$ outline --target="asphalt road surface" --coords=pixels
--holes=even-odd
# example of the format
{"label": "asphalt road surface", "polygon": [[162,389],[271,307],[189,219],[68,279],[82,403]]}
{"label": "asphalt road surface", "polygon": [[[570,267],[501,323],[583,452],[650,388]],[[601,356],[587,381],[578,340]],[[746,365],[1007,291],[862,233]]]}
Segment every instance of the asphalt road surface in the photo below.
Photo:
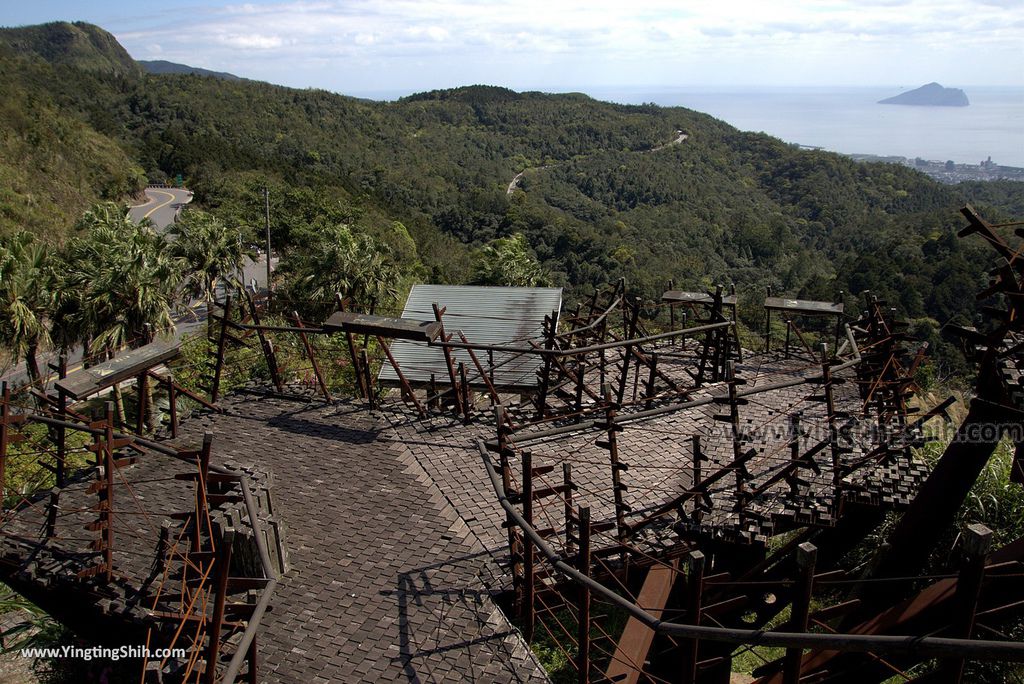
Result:
{"label": "asphalt road surface", "polygon": [[175,221],[182,207],[192,201],[193,193],[187,189],[169,188],[146,188],[145,193],[148,199],[146,203],[131,207],[129,212],[133,221],[138,222],[145,218],[149,219],[157,229],[162,230]]}

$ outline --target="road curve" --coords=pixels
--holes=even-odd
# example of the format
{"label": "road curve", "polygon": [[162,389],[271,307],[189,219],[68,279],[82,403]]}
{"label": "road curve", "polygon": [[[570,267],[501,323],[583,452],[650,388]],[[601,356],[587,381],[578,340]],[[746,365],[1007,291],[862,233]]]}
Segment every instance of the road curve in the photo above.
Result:
{"label": "road curve", "polygon": [[192,200],[193,193],[185,189],[166,187],[150,187],[145,190],[148,201],[143,204],[130,207],[130,215],[133,221],[139,222],[144,218],[148,218],[158,230],[162,230],[175,221],[181,208]]}
{"label": "road curve", "polygon": [[[681,130],[676,130],[677,137],[670,141],[645,150],[637,151],[640,154],[647,154],[657,152],[670,146],[680,144],[686,140],[689,136]],[[515,175],[507,187],[506,194],[511,196],[514,191],[518,189],[520,182],[527,171],[531,171],[551,168],[556,165],[554,164],[537,167],[531,167],[524,169]]]}

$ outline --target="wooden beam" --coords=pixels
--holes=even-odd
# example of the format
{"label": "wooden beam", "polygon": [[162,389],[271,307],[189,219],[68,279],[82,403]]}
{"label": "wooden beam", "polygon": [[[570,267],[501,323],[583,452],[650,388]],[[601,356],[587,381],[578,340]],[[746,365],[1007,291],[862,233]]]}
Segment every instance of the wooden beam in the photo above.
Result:
{"label": "wooden beam", "polygon": [[335,311],[323,325],[324,331],[328,333],[340,332],[370,334],[384,337],[424,342],[431,342],[440,334],[441,326],[437,321],[423,321],[412,319],[388,317],[344,311]]}
{"label": "wooden beam", "polygon": [[[616,648],[615,653],[606,673],[608,679],[619,684],[636,684],[639,680],[655,635],[653,630],[632,616],[628,621]],[[655,565],[649,570],[636,603],[654,617],[660,617],[668,601],[675,580],[678,574],[678,559],[673,559],[671,566]]]}

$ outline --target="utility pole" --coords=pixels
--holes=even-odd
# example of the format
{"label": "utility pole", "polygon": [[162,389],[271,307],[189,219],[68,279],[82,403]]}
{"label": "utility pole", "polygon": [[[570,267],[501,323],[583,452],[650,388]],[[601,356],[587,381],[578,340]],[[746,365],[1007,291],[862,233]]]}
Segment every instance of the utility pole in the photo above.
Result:
{"label": "utility pole", "polygon": [[267,291],[268,303],[271,295],[271,246],[270,219],[269,196],[269,189],[266,185],[264,188],[265,210],[265,225],[266,247],[266,263]]}

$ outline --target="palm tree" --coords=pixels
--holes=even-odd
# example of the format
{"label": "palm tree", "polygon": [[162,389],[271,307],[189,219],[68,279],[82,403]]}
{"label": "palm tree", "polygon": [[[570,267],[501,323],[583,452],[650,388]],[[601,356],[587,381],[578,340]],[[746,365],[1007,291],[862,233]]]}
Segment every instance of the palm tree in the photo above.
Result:
{"label": "palm tree", "polygon": [[228,227],[215,217],[202,211],[189,209],[182,213],[181,219],[168,229],[173,238],[172,253],[184,261],[189,273],[185,283],[186,291],[193,297],[202,297],[207,304],[214,299],[217,286],[220,282],[230,283],[237,282],[235,276],[240,271],[244,258],[249,254],[243,247],[242,232],[237,229]]}
{"label": "palm tree", "polygon": [[47,319],[54,302],[53,277],[54,273],[47,245],[35,240],[31,234],[22,231],[0,242],[0,345],[10,350],[15,360],[24,358],[30,380],[36,386],[42,381],[37,356],[41,348],[49,344],[50,338],[47,328]]}
{"label": "palm tree", "polygon": [[509,237],[492,240],[477,253],[472,284],[529,287],[548,285],[551,279],[530,251],[525,238],[522,234],[517,233]]}
{"label": "palm tree", "polygon": [[387,247],[366,234],[354,233],[345,223],[325,227],[310,235],[310,239],[285,257],[278,268],[286,295],[295,302],[300,310],[310,315],[319,315],[331,307],[336,293],[352,298],[358,307],[365,307],[372,301],[382,302],[396,297],[401,271],[392,259]]}
{"label": "palm tree", "polygon": [[166,238],[156,233],[148,223],[135,224],[123,208],[111,203],[103,203],[86,212],[79,224],[86,234],[70,241],[65,252],[63,273],[55,317],[55,330],[60,330],[60,342],[66,346],[82,341],[89,353],[104,351],[109,353],[126,346],[137,346],[150,342],[156,333],[174,329],[172,310],[177,305],[185,263],[174,255]]}

